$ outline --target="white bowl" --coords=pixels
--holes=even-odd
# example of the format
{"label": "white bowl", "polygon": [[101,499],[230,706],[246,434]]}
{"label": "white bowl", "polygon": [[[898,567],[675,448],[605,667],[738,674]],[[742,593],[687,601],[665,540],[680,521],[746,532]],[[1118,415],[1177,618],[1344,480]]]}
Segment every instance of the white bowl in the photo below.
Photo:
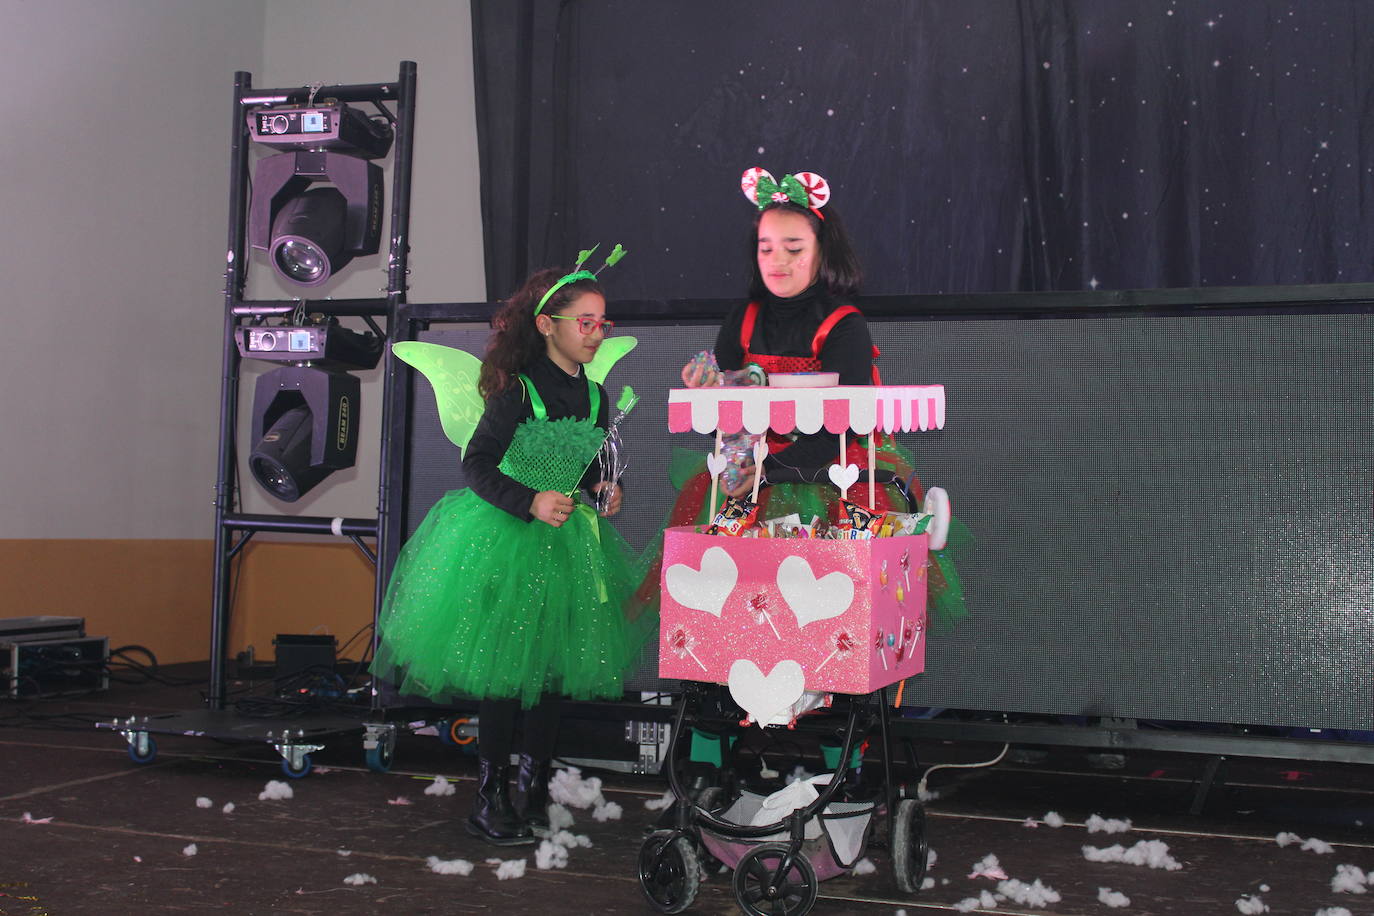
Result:
{"label": "white bowl", "polygon": [[834,387],[839,384],[839,374],[835,372],[802,372],[798,373],[773,373],[768,375],[768,386],[783,388],[813,388]]}

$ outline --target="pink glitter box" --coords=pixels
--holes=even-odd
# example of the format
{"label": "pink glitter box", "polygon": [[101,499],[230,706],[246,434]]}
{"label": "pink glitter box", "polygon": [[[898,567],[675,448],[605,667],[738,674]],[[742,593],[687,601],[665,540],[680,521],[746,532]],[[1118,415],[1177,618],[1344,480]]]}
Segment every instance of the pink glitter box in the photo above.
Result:
{"label": "pink glitter box", "polygon": [[865,540],[741,539],[700,534],[690,527],[667,529],[664,549],[659,676],[728,684],[731,667],[739,659],[751,661],[765,677],[785,660],[800,665],[807,691],[853,694],[869,693],[923,671],[926,629],[926,581],[927,538],[926,534]]}

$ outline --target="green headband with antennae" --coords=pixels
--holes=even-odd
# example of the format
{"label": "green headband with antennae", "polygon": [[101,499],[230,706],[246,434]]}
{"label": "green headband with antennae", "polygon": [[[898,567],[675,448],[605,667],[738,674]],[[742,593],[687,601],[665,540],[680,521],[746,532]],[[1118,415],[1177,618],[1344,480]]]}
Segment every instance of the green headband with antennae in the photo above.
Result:
{"label": "green headband with antennae", "polygon": [[581,250],[574,264],[574,270],[562,277],[550,287],[548,291],[542,296],[534,311],[534,315],[539,315],[551,297],[563,286],[584,279],[596,279],[601,270],[613,266],[625,255],[626,251],[618,242],[599,269],[594,272],[582,268],[583,263],[599,248],[599,244],[590,249]]}

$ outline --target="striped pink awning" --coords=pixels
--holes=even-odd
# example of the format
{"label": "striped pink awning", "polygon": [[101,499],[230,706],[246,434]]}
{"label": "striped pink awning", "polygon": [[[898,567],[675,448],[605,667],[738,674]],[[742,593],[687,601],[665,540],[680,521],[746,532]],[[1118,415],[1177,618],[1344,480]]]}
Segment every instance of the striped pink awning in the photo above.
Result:
{"label": "striped pink awning", "polygon": [[670,432],[736,433],[742,430],[756,434],[771,430],[778,433],[813,433],[823,428],[832,433],[847,431],[863,435],[879,429],[885,432],[942,429],[945,421],[945,399],[943,385],[915,386],[843,386],[827,388],[774,388],[762,387],[671,389],[668,400],[668,419]]}

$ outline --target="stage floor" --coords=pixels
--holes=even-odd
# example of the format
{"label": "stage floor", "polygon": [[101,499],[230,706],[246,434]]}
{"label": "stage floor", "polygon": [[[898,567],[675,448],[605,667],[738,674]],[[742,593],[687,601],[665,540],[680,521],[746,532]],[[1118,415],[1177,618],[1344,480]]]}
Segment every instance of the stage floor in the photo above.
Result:
{"label": "stage floor", "polygon": [[[538,870],[533,847],[496,850],[463,833],[476,771],[474,758],[431,737],[401,732],[392,772],[380,775],[364,767],[359,739],[342,740],[314,754],[315,773],[290,783],[292,799],[259,800],[268,781],[285,780],[278,757],[267,745],[159,735],[156,760],[135,765],[120,734],[92,727],[95,721],[197,708],[198,686],[122,685],[90,697],[0,703],[0,915],[219,912],[239,914],[468,913],[628,914],[652,912],[637,886],[636,859],[644,833],[660,816],[644,804],[664,796],[662,779],[602,772],[604,797],[622,809],[620,818],[597,822],[589,810],[574,810],[573,833],[586,835],[592,845],[573,849],[563,869]],[[1257,895],[1273,914],[1312,914],[1333,907],[1374,915],[1374,894],[1337,893],[1331,886],[1340,864],[1374,870],[1374,789],[1367,766],[1269,760],[1227,760],[1201,814],[1189,814],[1208,758],[1135,751],[1115,760],[1079,749],[1016,748],[992,768],[940,770],[931,776],[928,821],[933,886],[913,897],[899,893],[882,848],[867,853],[876,871],[821,882],[816,914],[948,913],[998,886],[996,879],[969,875],[990,854],[1009,878],[1050,886],[1061,899],[1039,907],[1005,898],[963,912],[1093,914],[1117,911],[1098,899],[1102,887],[1126,895],[1135,916],[1261,912],[1236,906],[1240,899]],[[728,873],[711,872],[689,913],[738,913]],[[1177,870],[1086,859],[1083,847],[1136,847],[1178,864]],[[917,748],[923,763],[974,761],[994,756],[1001,746],[939,743]],[[528,859],[524,876],[500,881],[488,859]],[[435,873],[430,858],[474,862],[469,876]],[[1089,832],[1092,816],[1131,823],[1127,833]],[[439,774],[456,788],[448,797],[424,794]],[[346,884],[346,877],[370,875],[376,883]],[[1051,811],[1064,819],[1058,828],[1044,822]],[[1280,833],[1300,838],[1281,846]]]}

